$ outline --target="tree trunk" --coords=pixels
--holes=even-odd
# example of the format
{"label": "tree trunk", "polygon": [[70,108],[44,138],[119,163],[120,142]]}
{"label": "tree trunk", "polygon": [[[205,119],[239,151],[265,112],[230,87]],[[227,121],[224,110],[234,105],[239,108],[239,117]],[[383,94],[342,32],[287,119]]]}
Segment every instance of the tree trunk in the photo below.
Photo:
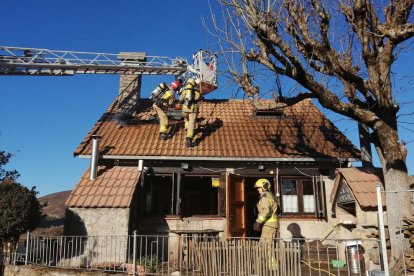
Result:
{"label": "tree trunk", "polygon": [[386,184],[385,191],[401,191],[399,192],[392,192],[386,193],[386,199],[388,227],[390,235],[392,257],[395,259],[401,259],[405,249],[407,250],[408,240],[404,240],[404,235],[399,230],[403,222],[401,218],[413,215],[411,214],[410,192],[404,191],[408,189],[407,172],[391,168],[383,168],[384,178]]}
{"label": "tree trunk", "polygon": [[393,128],[386,124],[382,124],[377,130],[378,139],[379,145],[382,150],[379,154],[381,160],[384,178],[385,190],[390,192],[386,192],[386,198],[387,218],[391,244],[391,251],[393,259],[402,259],[402,255],[407,248],[408,244],[408,239],[404,239],[404,235],[399,230],[403,222],[401,218],[407,217],[412,215],[411,208],[410,196],[408,180],[407,169],[405,161],[406,154],[403,147],[399,144],[398,132]]}

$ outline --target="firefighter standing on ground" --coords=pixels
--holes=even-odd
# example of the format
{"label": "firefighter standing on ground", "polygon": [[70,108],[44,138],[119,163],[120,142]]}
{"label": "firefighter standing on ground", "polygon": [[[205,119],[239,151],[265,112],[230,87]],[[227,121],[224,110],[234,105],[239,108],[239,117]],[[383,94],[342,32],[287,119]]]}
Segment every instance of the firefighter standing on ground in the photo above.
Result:
{"label": "firefighter standing on ground", "polygon": [[278,226],[278,220],[277,216],[278,206],[276,198],[270,190],[271,184],[267,179],[258,179],[253,187],[257,188],[260,195],[260,199],[257,205],[258,213],[258,217],[255,222],[253,228],[256,231],[261,231],[261,235],[260,242],[270,242],[273,238],[277,238]]}
{"label": "firefighter standing on ground", "polygon": [[169,87],[164,82],[159,84],[156,89],[152,92],[151,99],[154,100],[153,109],[156,111],[159,118],[160,127],[159,129],[160,137],[163,141],[171,138],[171,134],[169,132],[169,125],[167,113],[169,107],[173,106],[175,99],[174,92],[178,92],[182,84],[182,79],[177,80],[172,82]]}
{"label": "firefighter standing on ground", "polygon": [[183,104],[182,109],[184,119],[185,123],[185,129],[187,130],[186,139],[186,147],[193,147],[194,145],[192,140],[194,136],[195,125],[198,109],[198,104],[202,97],[202,96],[197,86],[198,86],[199,82],[193,78],[189,78],[184,85],[183,90],[178,101]]}

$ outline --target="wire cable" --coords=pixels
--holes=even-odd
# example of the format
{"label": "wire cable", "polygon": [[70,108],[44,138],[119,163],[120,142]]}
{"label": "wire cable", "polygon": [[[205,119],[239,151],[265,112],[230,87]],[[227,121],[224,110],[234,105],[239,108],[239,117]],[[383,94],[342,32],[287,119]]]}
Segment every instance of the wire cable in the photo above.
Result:
{"label": "wire cable", "polygon": [[317,268],[311,266],[310,263],[304,262],[306,261],[301,260],[301,262],[302,262],[308,266],[312,269],[318,271],[324,272],[331,276],[335,276],[336,275],[328,271],[323,269]]}

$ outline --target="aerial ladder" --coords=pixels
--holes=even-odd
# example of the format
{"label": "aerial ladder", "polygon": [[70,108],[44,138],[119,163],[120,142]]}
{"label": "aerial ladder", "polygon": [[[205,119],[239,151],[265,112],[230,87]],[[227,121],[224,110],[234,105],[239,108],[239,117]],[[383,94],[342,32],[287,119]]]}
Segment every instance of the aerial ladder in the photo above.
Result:
{"label": "aerial ladder", "polygon": [[90,52],[64,51],[34,48],[0,46],[0,75],[7,76],[15,75],[30,76],[72,76],[76,74],[115,74],[138,75],[173,75],[186,79],[192,76],[195,76],[200,79],[200,90],[203,95],[217,89],[217,56],[205,50],[200,50],[193,55],[193,63],[189,64],[185,58],[172,58],[161,56],[148,56],[144,53],[121,53],[117,54]]}

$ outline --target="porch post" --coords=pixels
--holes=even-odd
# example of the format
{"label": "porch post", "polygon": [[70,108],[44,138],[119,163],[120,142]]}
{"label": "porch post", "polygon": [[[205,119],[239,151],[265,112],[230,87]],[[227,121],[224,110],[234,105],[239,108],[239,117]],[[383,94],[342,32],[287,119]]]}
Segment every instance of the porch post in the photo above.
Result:
{"label": "porch post", "polygon": [[176,187],[177,187],[176,207],[176,215],[180,215],[181,211],[180,205],[181,199],[181,181],[181,174],[179,171],[177,174],[177,183]]}
{"label": "porch post", "polygon": [[133,266],[132,275],[135,276],[136,276],[136,246],[137,234],[137,230],[134,230],[133,233]]}
{"label": "porch post", "polygon": [[29,247],[29,243],[30,233],[31,232],[27,231],[26,242],[25,259],[25,265],[26,267],[28,263]]}

